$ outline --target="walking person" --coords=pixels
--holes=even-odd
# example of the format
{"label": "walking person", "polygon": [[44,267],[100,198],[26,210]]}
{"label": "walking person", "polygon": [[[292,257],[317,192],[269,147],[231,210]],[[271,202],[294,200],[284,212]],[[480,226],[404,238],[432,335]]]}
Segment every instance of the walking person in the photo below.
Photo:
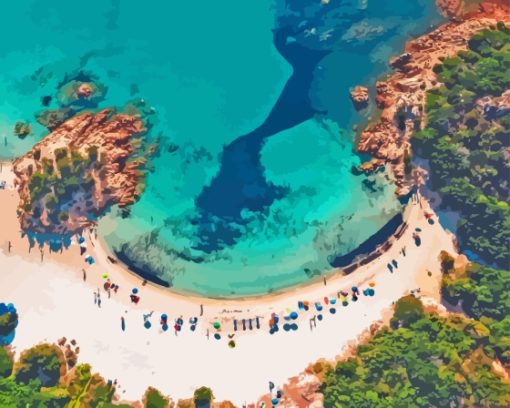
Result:
{"label": "walking person", "polygon": [[94,304],[97,304],[97,294],[94,290]]}
{"label": "walking person", "polygon": [[324,286],[328,285],[327,284],[326,279],[326,277],[323,277]]}
{"label": "walking person", "polygon": [[203,316],[203,304],[201,304],[200,307],[200,316]]}
{"label": "walking person", "polygon": [[86,270],[84,269],[82,269],[83,275],[83,281],[86,281]]}
{"label": "walking person", "polygon": [[8,242],[8,252],[10,253],[11,252],[12,244],[10,240]]}

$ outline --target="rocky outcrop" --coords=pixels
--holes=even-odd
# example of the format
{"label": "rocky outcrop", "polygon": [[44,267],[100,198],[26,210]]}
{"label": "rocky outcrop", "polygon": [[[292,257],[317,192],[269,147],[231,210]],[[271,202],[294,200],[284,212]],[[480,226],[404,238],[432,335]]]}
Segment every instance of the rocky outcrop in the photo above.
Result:
{"label": "rocky outcrop", "polygon": [[476,102],[477,108],[485,117],[486,119],[491,120],[510,113],[510,90],[506,90],[502,95],[498,97],[494,97],[488,96],[481,98]]}
{"label": "rocky outcrop", "polygon": [[446,17],[453,17],[458,16],[462,13],[464,4],[464,0],[436,0],[436,4],[440,12]]}
{"label": "rocky outcrop", "polygon": [[361,86],[357,86],[350,92],[352,102],[353,102],[354,106],[357,110],[365,108],[368,104],[369,96],[368,89],[365,87]]}
{"label": "rocky outcrop", "polygon": [[[392,66],[397,70],[389,79],[376,82],[376,103],[381,112],[378,121],[367,126],[360,135],[357,148],[360,153],[369,154],[374,158],[359,167],[366,172],[371,171],[388,164],[393,172],[397,188],[395,193],[400,196],[407,194],[411,189],[413,182],[411,175],[405,172],[404,156],[411,153],[410,139],[414,129],[424,126],[425,99],[427,91],[439,85],[433,67],[447,57],[452,56],[467,48],[469,38],[475,33],[485,28],[496,24],[498,20],[510,21],[510,13],[508,8],[496,2],[484,2],[481,10],[466,16],[465,20],[448,23],[426,35],[408,42],[402,55],[391,60]],[[493,105],[501,102],[492,101]]]}
{"label": "rocky outcrop", "polygon": [[115,109],[106,109],[96,113],[83,113],[68,120],[39,142],[26,154],[14,162],[13,168],[16,175],[15,184],[19,190],[20,200],[18,211],[23,231],[37,233],[72,234],[89,225],[111,205],[127,206],[137,200],[143,188],[144,166],[149,153],[140,152],[146,130],[144,123],[140,115],[116,113]]}

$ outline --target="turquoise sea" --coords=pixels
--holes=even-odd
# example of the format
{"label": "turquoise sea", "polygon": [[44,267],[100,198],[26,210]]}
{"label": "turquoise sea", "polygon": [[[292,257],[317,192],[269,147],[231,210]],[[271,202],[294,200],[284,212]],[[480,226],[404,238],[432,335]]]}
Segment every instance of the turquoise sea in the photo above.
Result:
{"label": "turquoise sea", "polygon": [[[48,132],[34,121],[44,95],[54,95],[64,77],[83,71],[94,75],[109,89],[100,107],[121,106],[134,98],[142,98],[155,109],[156,122],[150,137],[162,137],[161,154],[154,161],[154,171],[148,175],[146,192],[125,218],[115,208],[99,222],[99,232],[118,256],[144,275],[180,291],[212,296],[240,296],[261,294],[299,284],[330,271],[332,260],[355,249],[387,223],[401,208],[387,174],[357,175],[351,170],[363,161],[354,151],[354,124],[363,124],[372,110],[356,113],[349,98],[349,88],[362,83],[373,87],[376,79],[388,71],[388,58],[401,52],[404,42],[442,21],[432,0],[332,0],[325,6],[319,0],[181,1],[92,0],[85,2],[22,0],[5,5],[0,47],[0,160],[21,155]],[[17,120],[30,121],[34,134],[21,141],[12,134]]]}

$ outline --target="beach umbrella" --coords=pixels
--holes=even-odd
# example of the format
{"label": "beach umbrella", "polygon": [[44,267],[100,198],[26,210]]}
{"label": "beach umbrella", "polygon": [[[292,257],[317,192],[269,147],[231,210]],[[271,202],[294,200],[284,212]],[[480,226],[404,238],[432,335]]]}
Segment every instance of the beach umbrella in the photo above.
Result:
{"label": "beach umbrella", "polygon": [[420,232],[423,230],[421,228],[417,227],[415,229],[416,232]]}
{"label": "beach umbrella", "polygon": [[214,336],[214,337],[216,340],[220,340],[221,339],[221,335],[219,333],[215,333]]}
{"label": "beach umbrella", "polygon": [[146,320],[148,321],[145,321],[144,326],[147,330],[148,329],[152,326],[151,325],[150,321]]}
{"label": "beach umbrella", "polygon": [[137,294],[138,292],[138,288],[133,288],[132,291],[133,294]]}
{"label": "beach umbrella", "polygon": [[289,324],[287,324],[287,323],[283,325],[283,327],[284,331],[288,332],[290,329],[291,328]]}
{"label": "beach umbrella", "polygon": [[348,302],[344,300],[342,303],[342,305],[345,306],[343,307],[348,306]]}
{"label": "beach umbrella", "polygon": [[375,286],[375,282],[370,282],[369,285],[370,287],[374,287]]}
{"label": "beach umbrella", "polygon": [[323,315],[322,314],[318,314],[317,317],[319,321],[322,321],[323,317]]}
{"label": "beach umbrella", "polygon": [[271,402],[273,405],[277,405],[279,401],[278,400],[277,398],[273,398],[271,401]]}
{"label": "beach umbrella", "polygon": [[336,309],[334,308],[330,308],[329,310],[331,314],[335,314],[336,313]]}
{"label": "beach umbrella", "polygon": [[162,320],[167,320],[167,314],[162,314],[161,317]]}
{"label": "beach umbrella", "polygon": [[335,298],[331,298],[330,301],[331,304],[336,304],[336,299]]}
{"label": "beach umbrella", "polygon": [[228,344],[229,347],[231,348],[235,348],[236,344],[234,340],[230,340]]}
{"label": "beach umbrella", "polygon": [[374,296],[375,292],[373,289],[370,289],[369,291],[369,295],[372,296]]}
{"label": "beach umbrella", "polygon": [[358,290],[357,286],[353,286],[352,289],[353,292],[357,292]]}
{"label": "beach umbrella", "polygon": [[295,331],[298,329],[298,325],[295,323],[294,323],[290,325],[290,328]]}
{"label": "beach umbrella", "polygon": [[353,296],[352,299],[352,301],[356,302],[358,299],[358,297],[357,296]]}
{"label": "beach umbrella", "polygon": [[163,331],[167,331],[168,329],[168,325],[167,324],[163,324],[162,327]]}
{"label": "beach umbrella", "polygon": [[191,325],[190,328],[191,331],[195,331],[196,326],[195,325]]}
{"label": "beach umbrella", "polygon": [[221,326],[219,322],[215,322],[214,321],[213,326],[215,329],[220,329]]}
{"label": "beach umbrella", "polygon": [[294,320],[298,318],[298,313],[294,311],[290,313],[290,318]]}

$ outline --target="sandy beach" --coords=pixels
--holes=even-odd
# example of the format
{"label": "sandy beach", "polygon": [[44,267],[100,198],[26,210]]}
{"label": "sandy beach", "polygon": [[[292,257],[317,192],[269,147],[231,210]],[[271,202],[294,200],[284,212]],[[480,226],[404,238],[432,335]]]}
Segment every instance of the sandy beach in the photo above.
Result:
{"label": "sandy beach", "polygon": [[[443,229],[437,221],[432,225],[428,224],[423,212],[432,212],[424,200],[420,204],[413,200],[406,206],[404,219],[409,226],[387,252],[346,276],[339,271],[332,271],[325,283],[321,280],[280,293],[253,298],[221,300],[179,294],[153,284],[141,285],[142,280],[118,264],[112,264],[108,259],[108,251],[99,240],[87,233],[87,251],[96,261],[92,266],[86,263],[77,243],[61,253],[49,253],[46,247],[43,256],[36,246],[29,251],[28,239],[22,238],[16,212],[18,197],[13,185],[13,175],[9,163],[3,163],[0,179],[7,181],[6,190],[0,190],[0,301],[14,303],[21,318],[13,344],[17,353],[41,341],[54,341],[63,336],[76,340],[80,348],[79,361],[90,363],[94,370],[109,379],[118,379],[121,399],[138,400],[150,384],[175,399],[189,398],[198,386],[206,385],[212,388],[217,400],[230,400],[237,405],[254,402],[267,391],[268,380],[281,385],[319,358],[334,359],[391,308],[391,304],[410,291],[420,288],[421,295],[438,299],[439,294],[440,272],[438,257],[441,250],[455,252],[451,233]],[[325,297],[337,298],[337,292],[357,286],[362,290],[374,282],[375,297],[363,296],[344,307],[337,301],[335,314],[331,314],[325,305],[323,320],[311,331],[309,319],[318,314],[312,306],[308,312],[299,311],[298,331],[270,333],[268,322],[272,312],[282,317],[297,309],[297,301],[323,302]],[[260,317],[261,329],[233,331],[232,319]],[[105,273],[120,288],[109,298],[103,287]],[[166,333],[160,329],[159,318],[162,312],[168,315],[170,328]],[[213,321],[222,322],[221,340],[213,339]],[[182,331],[174,335],[173,321],[181,315],[185,323]],[[141,301],[136,305],[131,302],[129,296],[133,287],[138,288]],[[143,314],[153,312],[151,329],[144,328]],[[195,333],[189,330],[188,318],[200,317]],[[420,228],[421,246],[417,247],[412,236],[416,228]],[[102,302],[100,309],[94,301],[94,292],[99,289]],[[399,264],[391,274],[387,266],[394,258]],[[235,348],[228,348],[228,334],[234,334]],[[121,330],[121,317],[125,317],[126,331]],[[404,246],[406,250],[406,257],[400,252]]]}

